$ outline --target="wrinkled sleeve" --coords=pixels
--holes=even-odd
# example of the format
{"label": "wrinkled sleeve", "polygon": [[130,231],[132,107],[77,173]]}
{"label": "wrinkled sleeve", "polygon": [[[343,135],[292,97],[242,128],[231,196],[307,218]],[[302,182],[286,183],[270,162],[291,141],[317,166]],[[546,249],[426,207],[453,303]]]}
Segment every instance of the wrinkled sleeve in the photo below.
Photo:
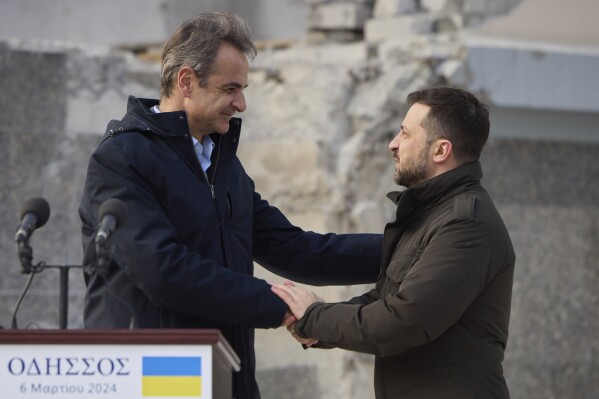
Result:
{"label": "wrinkled sleeve", "polygon": [[303,230],[291,224],[285,216],[275,207],[271,206],[256,193],[254,200],[254,238],[253,242],[254,258],[259,264],[274,273],[301,283],[319,286],[326,285],[341,285],[375,283],[380,270],[383,234],[320,234]]}
{"label": "wrinkled sleeve", "polygon": [[457,220],[441,228],[393,293],[370,303],[364,301],[336,304],[313,304],[296,324],[296,331],[300,336],[314,338],[340,348],[383,356],[395,355],[432,341],[457,322],[463,313],[482,290],[490,276],[489,269],[490,257],[486,239],[474,220]]}
{"label": "wrinkled sleeve", "polygon": [[155,305],[172,311],[234,324],[266,328],[280,326],[287,307],[282,300],[272,293],[268,283],[249,275],[233,271],[191,250],[179,240],[176,230],[163,210],[155,192],[151,188],[146,176],[152,176],[151,162],[143,163],[144,154],[135,147],[135,141],[128,138],[122,141],[118,136],[104,143],[92,156],[89,163],[86,184],[80,210],[84,234],[88,236],[87,243],[92,245],[88,235],[98,223],[96,215],[102,202],[110,198],[118,198],[125,202],[129,211],[127,222],[115,232],[111,240],[115,245],[113,267],[120,267],[134,285],[142,291]]}

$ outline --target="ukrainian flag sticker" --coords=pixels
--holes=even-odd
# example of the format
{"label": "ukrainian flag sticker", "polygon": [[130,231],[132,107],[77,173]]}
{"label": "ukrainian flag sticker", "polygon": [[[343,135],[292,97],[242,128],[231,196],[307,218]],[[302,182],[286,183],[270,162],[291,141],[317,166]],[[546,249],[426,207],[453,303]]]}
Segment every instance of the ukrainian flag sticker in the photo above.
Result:
{"label": "ukrainian flag sticker", "polygon": [[202,393],[201,374],[201,357],[150,357],[144,356],[142,360],[142,397],[201,397]]}

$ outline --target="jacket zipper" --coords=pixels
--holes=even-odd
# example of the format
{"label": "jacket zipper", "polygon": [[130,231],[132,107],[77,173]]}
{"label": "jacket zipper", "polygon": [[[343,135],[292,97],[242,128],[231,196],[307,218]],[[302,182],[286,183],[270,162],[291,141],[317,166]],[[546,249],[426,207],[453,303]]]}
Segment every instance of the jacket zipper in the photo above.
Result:
{"label": "jacket zipper", "polygon": [[227,199],[228,217],[228,221],[231,226],[233,223],[233,208],[231,198],[231,196],[229,192],[227,194]]}
{"label": "jacket zipper", "polygon": [[[215,200],[216,198],[215,193],[214,182],[217,168],[220,156],[221,148],[221,136],[219,135],[218,145],[217,156],[215,162],[215,164],[213,170],[212,177],[211,181],[208,181],[208,183],[211,190],[212,199]],[[206,173],[207,181],[208,179],[208,177]]]}

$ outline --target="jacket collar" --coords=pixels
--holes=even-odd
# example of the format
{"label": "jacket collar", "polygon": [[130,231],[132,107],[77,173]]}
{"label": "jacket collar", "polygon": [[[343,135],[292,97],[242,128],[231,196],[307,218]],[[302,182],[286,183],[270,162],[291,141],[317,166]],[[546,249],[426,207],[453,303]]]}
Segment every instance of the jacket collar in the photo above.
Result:
{"label": "jacket collar", "polygon": [[[126,114],[121,121],[114,120],[109,123],[106,132],[101,141],[103,142],[114,136],[123,132],[140,132],[146,135],[155,135],[169,139],[169,145],[200,179],[205,179],[194,151],[188,128],[186,113],[182,111],[163,113],[153,113],[150,108],[158,104],[158,100],[146,99],[140,99],[130,96],[128,102]],[[212,133],[210,136],[217,145],[217,158],[218,168],[213,168],[216,179],[228,180],[239,142],[242,119],[238,118],[231,118],[227,134]],[[227,185],[221,184],[216,186],[217,194],[224,198]]]}
{"label": "jacket collar", "polygon": [[[127,115],[120,121],[111,121],[108,126],[107,132],[114,131],[137,131],[150,132],[164,136],[173,137],[183,137],[189,134],[189,130],[186,113],[182,111],[155,113],[151,111],[152,106],[159,105],[159,100],[153,99],[137,98],[133,96],[129,96],[127,106]],[[230,128],[227,134],[236,137],[238,140],[241,123],[241,118],[231,118],[230,123]]]}
{"label": "jacket collar", "polygon": [[159,105],[159,100],[152,99],[136,98],[130,95],[127,106],[127,112],[140,118],[150,125],[151,130],[159,133],[163,135],[174,137],[186,135],[189,131],[186,114],[184,111],[167,112],[155,113],[151,111],[152,106]]}
{"label": "jacket collar", "polygon": [[440,199],[452,196],[463,191],[467,188],[478,184],[483,175],[480,162],[476,161],[462,165],[450,171],[415,185],[403,191],[388,192],[387,197],[398,206],[397,217],[403,216],[411,212],[416,207],[423,208],[437,203]]}

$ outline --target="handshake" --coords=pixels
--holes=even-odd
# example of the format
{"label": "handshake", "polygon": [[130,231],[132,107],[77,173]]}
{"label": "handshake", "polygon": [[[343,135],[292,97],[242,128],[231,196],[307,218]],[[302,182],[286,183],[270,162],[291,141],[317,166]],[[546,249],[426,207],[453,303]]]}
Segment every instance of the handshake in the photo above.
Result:
{"label": "handshake", "polygon": [[312,338],[301,338],[295,331],[295,326],[297,321],[303,317],[307,308],[314,303],[319,302],[325,302],[324,299],[312,292],[296,286],[293,282],[287,280],[280,284],[272,284],[271,289],[276,294],[288,305],[289,310],[285,315],[282,325],[286,327],[287,329],[296,340],[304,346],[311,347],[319,341]]}

